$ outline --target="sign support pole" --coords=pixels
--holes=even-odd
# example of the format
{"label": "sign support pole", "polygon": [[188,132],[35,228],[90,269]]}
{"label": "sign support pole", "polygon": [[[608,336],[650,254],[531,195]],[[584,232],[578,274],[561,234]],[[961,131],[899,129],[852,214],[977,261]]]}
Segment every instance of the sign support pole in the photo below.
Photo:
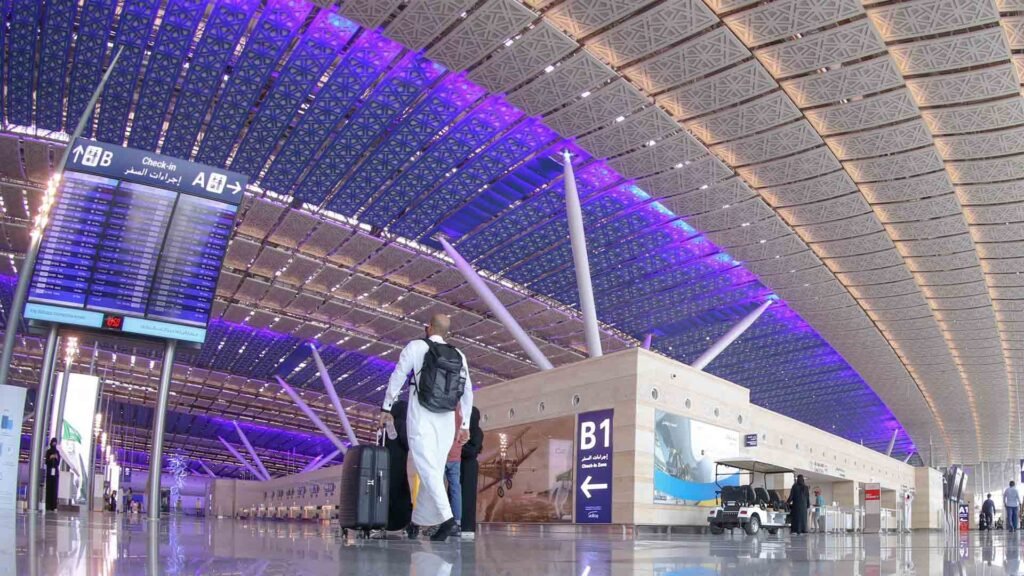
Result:
{"label": "sign support pole", "polygon": [[28,510],[33,513],[39,510],[39,495],[40,473],[45,442],[47,417],[49,412],[53,361],[56,354],[58,334],[59,328],[57,324],[50,324],[42,361],[40,380],[37,391],[29,467]]}
{"label": "sign support pole", "polygon": [[164,433],[166,421],[166,414],[177,341],[172,339],[167,341],[163,362],[153,422],[152,437],[152,448],[149,461],[147,506],[149,519],[155,521],[160,519],[160,490]]}
{"label": "sign support pole", "polygon": [[[0,352],[0,384],[7,384],[12,360],[17,329],[21,323],[31,277],[39,253],[43,229],[36,229],[32,231],[30,243],[18,275],[18,279],[9,312],[4,337],[3,348]],[[57,166],[51,181],[54,187],[62,175],[73,143],[83,132],[102,92],[123,51],[123,47],[118,50],[93,93]]]}

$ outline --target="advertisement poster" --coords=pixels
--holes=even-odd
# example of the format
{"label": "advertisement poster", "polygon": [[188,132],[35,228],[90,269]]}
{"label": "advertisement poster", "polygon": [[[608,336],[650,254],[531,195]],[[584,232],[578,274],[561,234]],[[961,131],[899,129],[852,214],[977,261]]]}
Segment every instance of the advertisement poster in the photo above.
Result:
{"label": "advertisement poster", "polygon": [[576,523],[611,523],[612,519],[613,445],[612,439],[613,421],[613,409],[608,409],[583,413],[578,415],[576,473],[578,480],[576,491]]}
{"label": "advertisement poster", "polygon": [[658,410],[656,414],[655,431],[654,503],[699,506],[715,506],[719,486],[739,486],[739,472],[725,467],[719,471],[723,475],[716,480],[716,461],[737,457],[740,441],[738,432]]}
{"label": "advertisement poster", "polygon": [[26,390],[25,388],[6,385],[0,385],[0,511],[6,510],[15,511],[18,489],[18,466]]}
{"label": "advertisement poster", "polygon": [[[99,377],[73,373],[69,377],[68,390],[65,403],[63,428],[60,438],[59,448],[63,462],[72,471],[72,498],[80,504],[87,501],[88,495],[90,456],[93,445],[93,431],[96,401],[99,384]],[[51,422],[50,438],[57,436],[56,430],[57,414],[63,379],[63,373],[57,372],[55,379],[55,392]]]}
{"label": "advertisement poster", "polygon": [[479,459],[479,472],[477,506],[479,522],[527,522],[572,523],[573,499],[573,451],[574,417],[566,416],[555,419],[485,431],[484,449]]}

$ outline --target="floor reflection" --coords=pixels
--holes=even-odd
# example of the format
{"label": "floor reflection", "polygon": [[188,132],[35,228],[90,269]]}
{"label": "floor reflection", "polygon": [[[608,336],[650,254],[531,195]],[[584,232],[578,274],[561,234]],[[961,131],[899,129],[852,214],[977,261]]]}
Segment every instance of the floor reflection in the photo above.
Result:
{"label": "floor reflection", "polygon": [[604,576],[635,574],[666,576],[719,574],[746,575],[974,575],[1021,574],[1021,535],[987,532],[950,537],[935,532],[909,535],[810,535],[804,536],[684,535],[629,538],[606,536],[576,536],[529,529],[481,532],[475,541],[439,544],[424,541],[345,541],[336,528],[319,524],[178,518],[152,523],[140,517],[96,513],[88,516],[66,515],[23,515],[0,517],[0,574],[107,576],[120,574],[179,575],[321,575],[328,574],[437,576],[492,575],[540,576],[549,575]]}

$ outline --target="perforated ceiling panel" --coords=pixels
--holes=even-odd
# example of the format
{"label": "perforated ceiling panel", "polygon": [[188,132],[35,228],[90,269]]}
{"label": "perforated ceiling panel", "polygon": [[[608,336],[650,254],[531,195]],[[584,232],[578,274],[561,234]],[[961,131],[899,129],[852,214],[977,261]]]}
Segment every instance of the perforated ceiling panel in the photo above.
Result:
{"label": "perforated ceiling panel", "polygon": [[[605,0],[346,2],[325,9],[302,0],[139,3],[93,0],[71,7],[29,1],[5,3],[3,121],[9,136],[0,139],[3,175],[15,180],[44,180],[60,149],[45,139],[75,124],[114,48],[126,52],[104,93],[88,136],[242,169],[255,183],[230,251],[219,294],[216,346],[244,349],[241,363],[205,347],[182,364],[188,374],[219,373],[264,387],[277,358],[312,338],[325,346],[330,368],[355,402],[377,403],[390,361],[433,309],[454,315],[458,337],[477,360],[481,383],[501,381],[530,371],[530,364],[490,320],[485,306],[434,251],[436,234],[445,233],[474,265],[516,286],[498,290],[552,357],[564,363],[581,357],[575,281],[565,231],[559,151],[572,150],[584,211],[599,311],[611,350],[654,334],[655,349],[687,362],[765,297],[781,300],[708,370],[749,387],[755,402],[882,450],[897,429],[897,455],[934,445],[926,457],[936,464],[1012,457],[1018,442],[1015,374],[1024,356],[1016,344],[1024,214],[1021,205],[1024,110],[1020,95],[1020,5],[986,0],[821,1],[673,0],[640,3]],[[13,274],[39,194],[5,189],[3,236]],[[193,411],[218,410],[231,403],[196,393]],[[317,385],[308,363],[294,375],[301,387]],[[24,365],[39,347],[26,345]]]}

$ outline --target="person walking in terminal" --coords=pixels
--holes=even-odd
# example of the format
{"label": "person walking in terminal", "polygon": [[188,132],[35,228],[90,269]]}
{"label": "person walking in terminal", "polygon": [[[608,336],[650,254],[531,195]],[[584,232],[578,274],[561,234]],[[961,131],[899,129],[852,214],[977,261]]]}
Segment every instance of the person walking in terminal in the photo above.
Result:
{"label": "person walking in terminal", "polygon": [[[452,444],[445,467],[445,478],[447,485],[448,496],[456,524],[452,534],[457,537],[461,536],[461,532],[463,505],[461,481],[461,456],[462,448],[467,442],[470,434],[458,434]],[[462,419],[461,405],[457,405],[455,412],[455,422],[457,426],[461,425]]]}
{"label": "person walking in terminal", "polygon": [[383,427],[394,420],[390,410],[401,392],[410,372],[414,374],[411,386],[406,424],[409,448],[413,463],[421,481],[412,516],[412,523],[418,526],[439,526],[430,539],[443,542],[451,535],[456,523],[446,492],[444,480],[446,460],[456,434],[456,423],[453,414],[457,405],[461,404],[462,421],[459,430],[460,444],[469,436],[469,417],[472,411],[473,394],[468,365],[464,354],[444,341],[450,330],[450,319],[445,314],[435,314],[426,328],[426,338],[410,342],[402,351],[395,369],[390,378],[379,422]]}
{"label": "person walking in terminal", "polygon": [[993,500],[991,494],[987,494],[986,499],[983,503],[981,513],[984,520],[982,529],[987,530],[992,530],[993,522],[995,511],[995,505]]}
{"label": "person walking in terminal", "polygon": [[814,509],[813,513],[814,519],[814,532],[824,532],[825,518],[825,501],[821,493],[821,489],[817,486],[814,490]]}
{"label": "person walking in terminal", "polygon": [[1011,480],[1009,483],[1009,487],[1004,490],[1003,497],[1007,527],[1010,532],[1014,532],[1018,529],[1019,523],[1019,508],[1021,500],[1018,490],[1015,485],[1015,482]]}
{"label": "person walking in terminal", "polygon": [[45,508],[48,512],[57,510],[58,496],[58,490],[60,475],[59,471],[61,462],[61,457],[57,445],[58,439],[55,437],[50,440],[50,444],[45,454],[45,465],[46,471],[45,486],[46,490],[45,499]]}
{"label": "person walking in terminal", "polygon": [[478,485],[479,464],[477,459],[483,448],[484,434],[480,426],[480,413],[477,407],[473,407],[470,419],[469,440],[462,446],[460,470],[462,494],[462,506],[461,537],[472,539],[475,535],[477,491]]}
{"label": "person walking in terminal", "polygon": [[392,531],[406,530],[410,524],[413,507],[407,467],[409,447],[406,426],[406,418],[408,405],[405,400],[398,400],[391,406],[391,412],[393,419],[395,438],[390,438],[390,432],[385,437],[385,445],[389,454],[389,500],[387,530]]}
{"label": "person walking in terminal", "polygon": [[810,507],[810,497],[809,490],[802,475],[798,475],[796,481],[791,488],[787,502],[790,508],[791,522],[791,534],[805,534],[807,531],[807,525],[808,511]]}

